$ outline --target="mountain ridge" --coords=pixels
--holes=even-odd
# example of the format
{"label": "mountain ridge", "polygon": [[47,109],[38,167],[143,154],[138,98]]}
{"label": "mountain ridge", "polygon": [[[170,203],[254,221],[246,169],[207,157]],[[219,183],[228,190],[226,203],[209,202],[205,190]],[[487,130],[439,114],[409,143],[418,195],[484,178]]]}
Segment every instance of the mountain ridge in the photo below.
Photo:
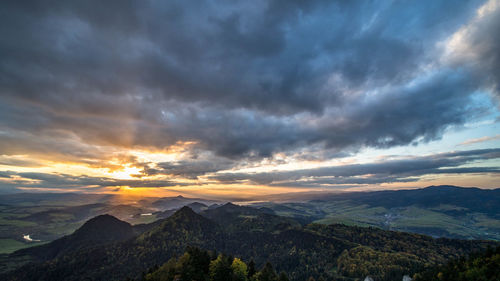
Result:
{"label": "mountain ridge", "polygon": [[[162,264],[172,257],[183,253],[187,246],[200,246],[205,249],[229,253],[247,260],[254,259],[259,266],[269,261],[276,265],[278,270],[289,272],[291,280],[304,280],[310,276],[333,278],[328,268],[337,263],[337,259],[342,257],[342,261],[349,260],[366,251],[371,251],[382,259],[389,253],[406,252],[420,258],[411,268],[401,265],[396,274],[403,274],[410,270],[420,270],[423,265],[423,256],[429,256],[436,262],[478,249],[484,248],[495,243],[482,241],[440,240],[421,235],[347,226],[324,226],[315,224],[306,226],[294,225],[281,228],[260,228],[257,223],[250,223],[245,217],[240,217],[241,213],[249,214],[252,208],[256,215],[271,216],[275,223],[287,224],[289,219],[265,213],[250,207],[243,207],[232,204],[225,209],[234,209],[233,213],[225,212],[225,215],[235,217],[229,221],[234,225],[221,225],[222,218],[216,218],[218,222],[197,213],[188,207],[184,207],[176,211],[171,217],[164,219],[151,229],[124,241],[96,246],[83,247],[74,252],[67,252],[52,259],[24,266],[3,276],[5,280],[60,280],[61,276],[66,280],[81,280],[85,278],[112,280],[123,279],[127,277],[137,278],[140,271],[158,264]],[[301,266],[303,258],[308,260],[308,268]],[[351,274],[347,269],[334,274]],[[257,229],[246,229],[253,224]],[[397,259],[396,253],[390,256]]]}

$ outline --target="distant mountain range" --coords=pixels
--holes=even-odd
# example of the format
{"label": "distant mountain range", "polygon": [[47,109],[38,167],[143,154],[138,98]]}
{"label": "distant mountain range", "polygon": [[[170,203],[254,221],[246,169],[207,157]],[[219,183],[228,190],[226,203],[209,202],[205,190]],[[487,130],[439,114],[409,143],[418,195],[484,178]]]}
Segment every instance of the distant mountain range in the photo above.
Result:
{"label": "distant mountain range", "polygon": [[431,235],[435,237],[446,237],[468,239],[491,239],[500,240],[500,189],[489,190],[476,188],[467,188],[452,186],[432,186],[422,189],[389,191],[355,192],[328,194],[309,201],[280,203],[266,202],[252,204],[256,207],[265,207],[273,211],[278,215],[291,217],[303,223],[315,222],[324,224],[339,223],[354,225],[379,227],[384,229],[406,231]]}
{"label": "distant mountain range", "polygon": [[403,207],[414,205],[424,207],[438,207],[442,205],[452,205],[466,209],[470,212],[480,212],[500,217],[500,189],[491,189],[467,188],[454,186],[442,185],[440,186],[430,186],[422,189],[404,190],[395,190],[367,192],[361,192],[343,193],[325,197],[319,200],[315,200],[312,202],[327,201],[353,200],[361,204],[367,204],[371,206],[381,206],[387,208]]}
{"label": "distant mountain range", "polygon": [[[290,218],[301,224],[315,223],[326,224],[342,223],[347,225],[370,226],[384,229],[418,233],[438,237],[469,239],[487,239],[500,240],[500,189],[488,190],[476,188],[466,188],[451,186],[432,186],[423,189],[388,191],[354,192],[291,195],[280,195],[284,201],[252,203],[248,206],[257,208],[268,214],[272,214]],[[159,198],[151,197],[141,198],[137,197],[123,198],[114,195],[61,193],[53,194],[24,193],[0,196],[0,253],[10,253],[16,250],[34,245],[43,244],[72,233],[90,218],[103,214],[109,214],[119,219],[146,229],[153,223],[169,217],[183,206],[188,206],[198,213],[215,209],[227,202],[180,196]],[[303,199],[293,202],[285,201],[291,197]],[[23,239],[28,234],[34,241]]]}
{"label": "distant mountain range", "polygon": [[271,209],[240,206],[229,203],[211,208],[194,204],[201,209],[199,214],[188,207],[182,207],[169,217],[152,223],[134,226],[108,215],[98,216],[90,220],[72,234],[45,245],[25,249],[3,257],[0,262],[9,263],[9,268],[18,268],[1,276],[1,280],[123,280],[127,278],[140,278],[142,273],[165,262],[172,257],[182,254],[189,245],[209,250],[228,253],[246,260],[254,260],[258,267],[262,267],[269,260],[278,270],[287,272],[291,280],[305,280],[310,277],[332,280],[349,280],[369,275],[378,280],[400,280],[405,275],[410,275],[457,257],[492,246],[497,246],[498,242],[448,239],[435,239],[422,235],[335,224],[329,226],[318,224],[303,225],[294,219],[275,215]]}

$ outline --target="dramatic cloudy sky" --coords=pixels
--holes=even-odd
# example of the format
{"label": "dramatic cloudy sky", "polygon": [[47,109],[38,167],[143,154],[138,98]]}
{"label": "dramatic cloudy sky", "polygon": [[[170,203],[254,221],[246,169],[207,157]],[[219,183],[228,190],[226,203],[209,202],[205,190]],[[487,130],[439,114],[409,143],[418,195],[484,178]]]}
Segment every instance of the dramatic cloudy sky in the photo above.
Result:
{"label": "dramatic cloudy sky", "polygon": [[500,0],[342,1],[260,0],[249,1],[213,0],[209,1],[0,1],[0,192],[48,191],[108,192],[162,195],[170,193],[243,196],[299,191],[348,190],[419,187],[434,184],[451,184],[489,188],[500,187]]}

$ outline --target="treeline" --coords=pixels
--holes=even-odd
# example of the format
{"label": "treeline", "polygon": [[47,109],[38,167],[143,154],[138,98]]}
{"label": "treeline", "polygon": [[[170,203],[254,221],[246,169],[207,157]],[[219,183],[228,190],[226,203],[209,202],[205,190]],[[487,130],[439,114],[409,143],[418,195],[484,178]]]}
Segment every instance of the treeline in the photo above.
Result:
{"label": "treeline", "polygon": [[450,261],[445,265],[432,268],[421,273],[415,274],[414,281],[496,281],[500,280],[500,246],[495,249],[489,247],[486,251],[470,255],[467,259],[464,257]]}
{"label": "treeline", "polygon": [[161,266],[150,269],[148,273],[143,276],[142,281],[188,281],[192,280],[203,281],[289,281],[288,277],[286,273],[282,272],[278,275],[270,262],[266,263],[260,271],[256,271],[255,264],[252,259],[248,264],[238,258],[223,254],[216,255],[214,252],[206,251],[196,247],[188,247],[185,253],[179,259],[173,258]]}
{"label": "treeline", "polygon": [[365,276],[371,276],[374,280],[381,281],[401,280],[403,275],[409,275],[422,269],[422,260],[418,257],[414,255],[406,253],[400,253],[380,252],[364,246],[360,246],[353,249],[344,251],[338,259],[338,272],[341,276],[345,276],[353,278],[359,278]]}

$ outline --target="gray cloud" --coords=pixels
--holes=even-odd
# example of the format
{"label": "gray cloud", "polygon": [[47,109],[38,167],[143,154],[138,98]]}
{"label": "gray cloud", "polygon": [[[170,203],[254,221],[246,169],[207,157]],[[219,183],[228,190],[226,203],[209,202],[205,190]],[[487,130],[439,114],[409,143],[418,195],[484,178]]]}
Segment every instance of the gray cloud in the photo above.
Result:
{"label": "gray cloud", "polygon": [[196,179],[200,176],[210,173],[212,173],[231,168],[235,166],[235,163],[225,160],[213,161],[203,160],[199,160],[195,159],[190,161],[185,160],[173,162],[165,162],[157,163],[155,168],[145,167],[143,173],[148,176],[161,174],[165,175],[176,176],[180,176],[191,179]]}
{"label": "gray cloud", "polygon": [[400,182],[417,181],[419,176],[425,175],[442,174],[492,173],[500,173],[499,167],[459,167],[459,166],[481,160],[496,159],[500,158],[500,149],[484,149],[482,150],[473,150],[444,153],[428,156],[397,160],[388,160],[378,163],[358,164],[289,171],[283,171],[256,173],[220,173],[209,177],[223,183],[240,183],[244,181],[248,181],[255,184],[263,184],[275,186],[311,186],[316,187],[320,185],[329,186],[343,184],[374,184],[388,182]]}
{"label": "gray cloud", "polygon": [[[435,73],[422,73],[422,67],[438,60],[435,44],[470,20],[481,1],[467,1],[459,5],[452,1],[422,1],[406,5],[397,2],[327,1],[258,1],[253,3],[218,1],[194,3],[183,1],[158,2],[154,1],[94,2],[61,1],[21,3],[17,1],[3,1],[0,16],[0,131],[0,153],[9,154],[35,153],[57,153],[75,158],[99,159],[99,152],[92,152],[96,145],[163,148],[181,141],[195,141],[200,148],[234,160],[270,156],[277,152],[292,152],[321,144],[337,153],[350,153],[362,147],[389,147],[440,138],[444,129],[473,119],[476,113],[487,110],[474,102],[470,95],[486,83],[461,64],[441,68]],[[223,169],[231,165],[201,163],[194,169],[181,162],[162,166],[145,172],[193,177]],[[484,31],[478,27],[471,36],[489,45],[482,57],[490,56],[496,49],[495,20]],[[478,60],[479,67],[494,78],[499,61]]]}
{"label": "gray cloud", "polygon": [[39,167],[43,165],[39,162],[34,160],[28,160],[12,158],[7,157],[3,156],[0,156],[0,165],[9,166],[29,167]]}

